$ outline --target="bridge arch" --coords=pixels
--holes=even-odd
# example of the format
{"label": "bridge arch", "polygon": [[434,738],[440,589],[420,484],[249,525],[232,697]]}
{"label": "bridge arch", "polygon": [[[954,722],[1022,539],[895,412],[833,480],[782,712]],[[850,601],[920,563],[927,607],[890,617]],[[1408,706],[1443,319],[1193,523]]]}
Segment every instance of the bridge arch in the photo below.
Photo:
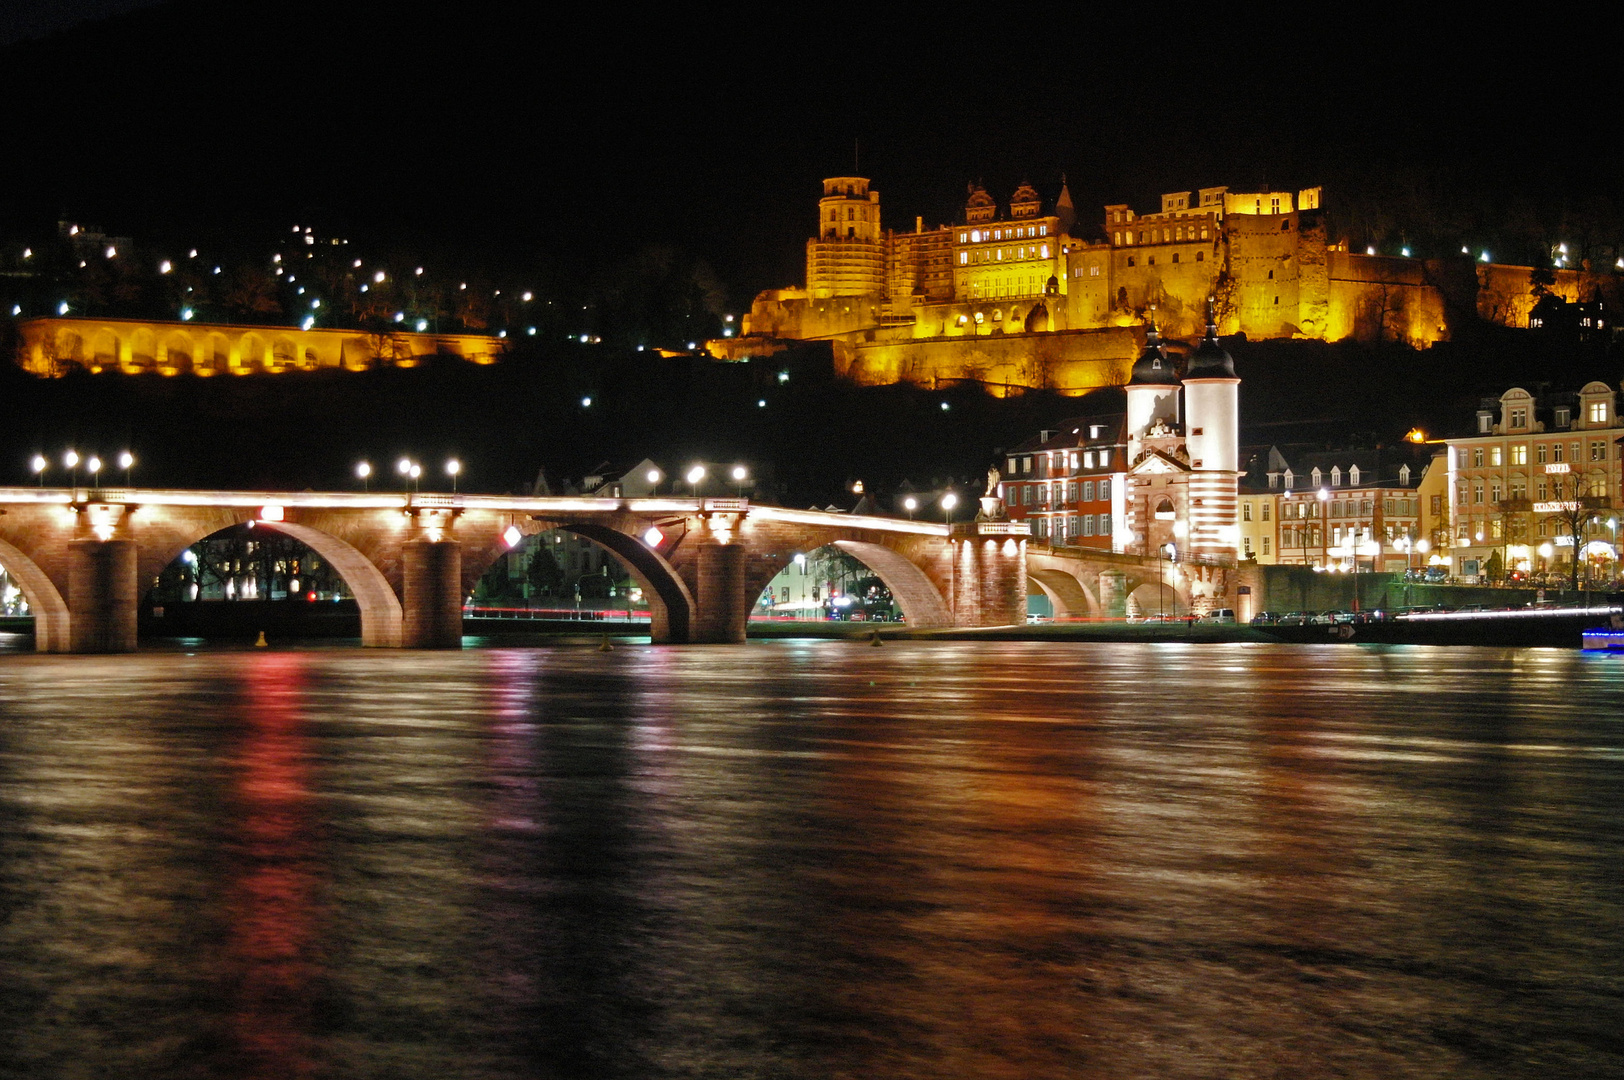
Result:
{"label": "bridge arch", "polygon": [[1061,569],[1028,567],[1028,581],[1037,585],[1053,605],[1056,617],[1099,617],[1102,613],[1098,599],[1078,577]]}
{"label": "bridge arch", "polygon": [[70,619],[67,604],[56,586],[32,558],[4,540],[0,540],[0,563],[21,589],[35,620],[36,650],[42,652],[68,652]]}
{"label": "bridge arch", "polygon": [[[830,545],[854,557],[871,569],[890,591],[908,624],[921,629],[953,626],[953,617],[947,601],[923,570],[901,553],[880,544],[856,540],[836,539]],[[790,560],[786,558],[771,569],[755,587],[750,599],[754,600],[766,585]]]}
{"label": "bridge arch", "polygon": [[[158,567],[168,566],[193,544],[234,526],[253,522],[254,526],[283,534],[299,541],[322,557],[341,577],[356,601],[361,620],[362,644],[367,647],[399,647],[402,643],[403,605],[384,574],[368,556],[346,541],[323,530],[295,523],[258,521],[249,515],[234,515],[235,520],[211,523],[201,531],[194,530],[177,541],[172,539]],[[150,581],[154,575],[149,573],[144,579]]]}
{"label": "bridge arch", "polygon": [[597,543],[617,557],[639,583],[650,602],[651,640],[655,642],[687,642],[691,636],[695,606],[693,595],[674,567],[641,539],[603,524],[559,522],[556,527]]}
{"label": "bridge arch", "polygon": [[[656,643],[685,643],[691,639],[696,603],[691,590],[672,564],[645,543],[641,537],[609,524],[575,520],[531,518],[511,523],[528,537],[549,530],[567,532],[597,544],[616,558],[642,589],[649,605],[651,640]],[[464,596],[501,554],[510,550],[501,540],[478,542],[462,534]]]}

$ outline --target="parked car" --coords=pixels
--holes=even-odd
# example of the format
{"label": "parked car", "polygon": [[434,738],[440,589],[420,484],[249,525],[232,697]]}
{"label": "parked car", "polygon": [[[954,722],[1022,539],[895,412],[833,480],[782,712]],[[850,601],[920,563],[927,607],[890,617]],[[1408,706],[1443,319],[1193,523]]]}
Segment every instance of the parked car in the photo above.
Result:
{"label": "parked car", "polygon": [[1222,608],[1214,610],[1202,616],[1199,621],[1207,623],[1216,623],[1233,624],[1237,621],[1233,609]]}
{"label": "parked car", "polygon": [[1278,626],[1294,626],[1307,625],[1314,621],[1316,617],[1315,613],[1307,611],[1294,611],[1286,614],[1279,619]]}
{"label": "parked car", "polygon": [[1279,613],[1272,611],[1263,611],[1255,614],[1250,621],[1250,625],[1275,625],[1279,623],[1282,617]]}

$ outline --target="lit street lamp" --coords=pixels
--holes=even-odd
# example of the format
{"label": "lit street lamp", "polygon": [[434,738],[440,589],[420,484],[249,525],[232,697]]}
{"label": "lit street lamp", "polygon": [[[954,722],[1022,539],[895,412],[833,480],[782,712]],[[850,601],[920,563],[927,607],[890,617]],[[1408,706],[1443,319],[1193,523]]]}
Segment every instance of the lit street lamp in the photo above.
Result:
{"label": "lit street lamp", "polygon": [[687,473],[685,478],[690,485],[693,496],[697,498],[697,489],[699,484],[706,477],[706,471],[702,465],[693,465]]}
{"label": "lit street lamp", "polygon": [[456,493],[457,489],[458,478],[461,470],[461,465],[458,459],[453,458],[447,461],[445,469],[452,482],[453,493]]}
{"label": "lit street lamp", "polygon": [[741,499],[743,495],[743,486],[748,477],[748,471],[744,465],[735,465],[732,469],[730,475],[735,484],[738,495]]}
{"label": "lit street lamp", "polygon": [[363,486],[364,492],[370,491],[370,477],[372,473],[372,468],[369,462],[363,461],[356,466],[356,473],[357,477],[363,480]]}
{"label": "lit street lamp", "polygon": [[70,483],[73,493],[73,499],[77,502],[77,471],[80,459],[76,451],[70,450],[64,455],[64,466],[70,470]]}
{"label": "lit street lamp", "polygon": [[131,474],[135,460],[133,453],[127,450],[120,453],[118,460],[118,466],[126,473],[126,487],[131,486]]}
{"label": "lit street lamp", "polygon": [[94,488],[98,486],[98,482],[97,478],[102,465],[102,460],[97,456],[93,455],[86,461],[86,467],[91,477],[90,482],[91,487]]}
{"label": "lit street lamp", "polygon": [[36,454],[31,461],[31,466],[37,477],[37,486],[43,487],[43,475],[48,466],[48,460],[42,455]]}
{"label": "lit street lamp", "polygon": [[910,495],[903,500],[904,509],[907,513],[909,520],[913,520],[913,515],[918,506],[918,501],[914,496]]}
{"label": "lit street lamp", "polygon": [[941,499],[940,504],[946,515],[946,521],[951,534],[952,512],[958,503],[958,498],[955,492],[949,491]]}

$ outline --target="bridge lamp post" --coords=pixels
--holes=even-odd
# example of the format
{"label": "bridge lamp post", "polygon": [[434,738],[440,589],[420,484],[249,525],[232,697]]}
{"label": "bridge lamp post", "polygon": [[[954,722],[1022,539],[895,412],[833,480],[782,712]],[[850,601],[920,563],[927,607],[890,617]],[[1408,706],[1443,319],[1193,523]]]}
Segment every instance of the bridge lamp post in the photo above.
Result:
{"label": "bridge lamp post", "polygon": [[686,480],[690,483],[692,495],[697,498],[697,489],[700,483],[706,476],[706,471],[702,465],[695,465],[686,473]]}
{"label": "bridge lamp post", "polygon": [[414,463],[410,466],[409,474],[412,484],[412,489],[415,494],[419,489],[419,480],[422,473],[422,469],[420,464]]}
{"label": "bridge lamp post", "polygon": [[945,519],[949,529],[949,534],[951,537],[952,513],[958,503],[958,498],[955,492],[949,491],[941,499],[940,504],[945,513]]}
{"label": "bridge lamp post", "polygon": [[118,466],[126,473],[126,487],[130,487],[132,483],[131,479],[131,475],[135,461],[134,454],[127,450],[120,453],[118,460]]}
{"label": "bridge lamp post", "polygon": [[918,502],[916,498],[910,495],[903,500],[903,505],[910,521],[913,519],[914,513],[918,506]]}
{"label": "bridge lamp post", "polygon": [[403,457],[397,461],[396,467],[397,473],[401,476],[403,485],[403,491],[409,491],[412,466],[412,462],[407,458]]}
{"label": "bridge lamp post", "polygon": [[737,494],[741,499],[743,496],[743,487],[748,477],[748,471],[744,465],[735,465],[732,469],[730,475],[736,487]]}
{"label": "bridge lamp post", "polygon": [[364,492],[369,492],[370,488],[370,477],[372,473],[372,468],[369,462],[363,461],[356,466],[356,474],[358,478],[362,479]]}
{"label": "bridge lamp post", "polygon": [[77,471],[80,459],[76,451],[70,450],[64,455],[64,466],[70,470],[70,483],[73,493],[72,497],[73,501],[77,501]]}
{"label": "bridge lamp post", "polygon": [[90,485],[93,489],[99,486],[98,476],[102,465],[102,461],[98,456],[92,455],[86,462],[86,466],[87,470],[90,475]]}
{"label": "bridge lamp post", "polygon": [[37,481],[37,486],[42,488],[43,484],[43,477],[44,473],[48,467],[48,460],[42,455],[36,454],[31,460],[31,467],[36,475]]}
{"label": "bridge lamp post", "polygon": [[953,547],[952,522],[952,512],[958,502],[958,498],[955,492],[949,491],[940,499],[940,504],[944,511],[949,543],[950,569],[950,611],[956,625],[956,554]]}
{"label": "bridge lamp post", "polygon": [[458,459],[453,458],[447,461],[445,469],[451,480],[454,495],[457,491],[458,478],[461,470],[461,465]]}
{"label": "bridge lamp post", "polygon": [[645,475],[646,480],[650,486],[650,495],[657,494],[658,485],[664,478],[664,474],[657,468],[650,468]]}

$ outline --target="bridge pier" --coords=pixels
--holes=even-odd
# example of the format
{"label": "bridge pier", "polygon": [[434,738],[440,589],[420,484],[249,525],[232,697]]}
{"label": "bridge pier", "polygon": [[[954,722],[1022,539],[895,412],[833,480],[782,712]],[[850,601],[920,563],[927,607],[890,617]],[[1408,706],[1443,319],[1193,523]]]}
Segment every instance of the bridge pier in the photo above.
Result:
{"label": "bridge pier", "polygon": [[405,542],[402,546],[403,596],[401,646],[407,648],[461,648],[462,638],[461,543],[453,540],[418,539]]}
{"label": "bridge pier", "polygon": [[137,544],[130,539],[104,540],[86,538],[67,542],[69,631],[68,651],[75,653],[106,653],[135,652],[137,647]]}
{"label": "bridge pier", "polygon": [[696,546],[696,567],[695,609],[690,626],[689,641],[693,643],[739,643],[744,641],[751,600],[746,594],[746,550],[742,545],[704,542]]}
{"label": "bridge pier", "polygon": [[1125,574],[1119,570],[1104,570],[1098,576],[1098,585],[1100,613],[1103,617],[1111,619],[1125,619],[1127,615],[1127,598],[1129,591]]}
{"label": "bridge pier", "polygon": [[960,627],[981,627],[1024,624],[1027,616],[1027,569],[1023,537],[984,533],[974,524],[967,528],[958,527],[949,542],[953,566],[948,577],[949,604],[953,625]]}

